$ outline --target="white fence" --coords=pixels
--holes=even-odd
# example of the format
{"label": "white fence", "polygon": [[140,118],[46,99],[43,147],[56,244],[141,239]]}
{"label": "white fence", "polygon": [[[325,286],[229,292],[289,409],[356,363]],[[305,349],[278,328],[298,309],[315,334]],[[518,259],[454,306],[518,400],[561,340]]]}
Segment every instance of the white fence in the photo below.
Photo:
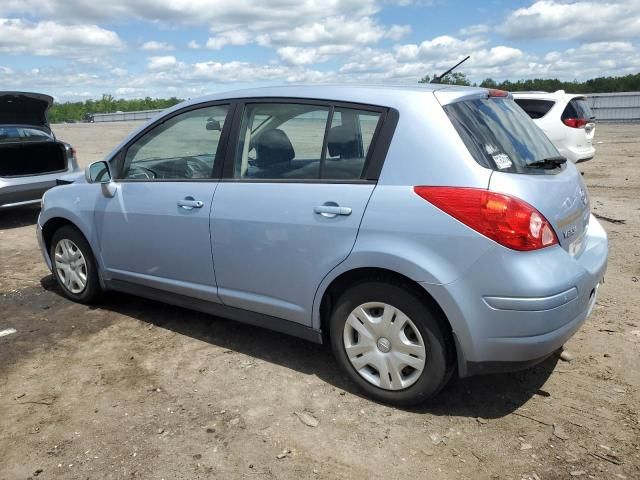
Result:
{"label": "white fence", "polygon": [[640,92],[620,92],[616,93],[604,93],[586,94],[587,100],[596,117],[597,121],[623,122],[634,121],[640,121]]}
{"label": "white fence", "polygon": [[150,110],[126,112],[102,113],[95,113],[90,115],[90,121],[98,123],[108,122],[125,121],[147,120],[152,118],[164,110],[158,109],[156,110]]}

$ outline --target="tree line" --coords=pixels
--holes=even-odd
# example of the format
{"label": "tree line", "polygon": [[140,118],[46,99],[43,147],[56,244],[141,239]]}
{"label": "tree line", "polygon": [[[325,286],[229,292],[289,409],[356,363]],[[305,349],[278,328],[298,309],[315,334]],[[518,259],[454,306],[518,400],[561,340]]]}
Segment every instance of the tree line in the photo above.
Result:
{"label": "tree line", "polygon": [[175,97],[167,99],[156,99],[149,97],[141,99],[117,99],[113,96],[109,94],[103,94],[101,98],[97,100],[87,100],[80,102],[76,102],[54,103],[49,112],[49,122],[54,123],[84,121],[89,121],[91,114],[98,113],[104,113],[125,112],[145,110],[163,109],[168,108],[183,101]]}
{"label": "tree line", "polygon": [[[569,81],[562,81],[558,79],[544,79],[540,78],[514,81],[505,80],[500,82],[490,78],[486,78],[479,84],[470,82],[466,75],[461,72],[453,72],[442,79],[440,83],[457,85],[478,86],[485,88],[495,88],[510,91],[545,91],[552,92],[558,90],[564,90],[569,93],[605,93],[631,91],[640,91],[640,73],[616,77],[597,77],[581,82],[577,80]],[[419,80],[419,83],[428,83],[437,76],[430,77],[426,76]]]}

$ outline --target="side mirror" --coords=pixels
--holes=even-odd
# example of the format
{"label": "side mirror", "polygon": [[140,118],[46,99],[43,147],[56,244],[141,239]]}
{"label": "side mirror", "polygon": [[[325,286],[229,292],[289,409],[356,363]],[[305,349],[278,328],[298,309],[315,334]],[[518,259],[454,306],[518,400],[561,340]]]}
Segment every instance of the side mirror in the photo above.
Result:
{"label": "side mirror", "polygon": [[214,119],[215,118],[210,117],[207,121],[206,126],[206,130],[219,131],[221,131],[221,126],[219,121]]}
{"label": "side mirror", "polygon": [[98,161],[93,163],[92,163],[85,168],[85,178],[88,183],[95,183],[106,184],[111,182],[112,178],[108,163],[104,161]]}

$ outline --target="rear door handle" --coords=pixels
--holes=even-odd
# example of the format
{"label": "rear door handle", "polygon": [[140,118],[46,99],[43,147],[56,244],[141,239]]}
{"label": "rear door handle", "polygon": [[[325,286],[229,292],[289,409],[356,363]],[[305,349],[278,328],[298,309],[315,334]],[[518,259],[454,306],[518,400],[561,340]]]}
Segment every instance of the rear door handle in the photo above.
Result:
{"label": "rear door handle", "polygon": [[194,208],[201,208],[204,206],[204,202],[197,200],[193,199],[193,197],[186,197],[186,198],[182,200],[178,200],[177,205],[182,208],[186,210],[191,210]]}
{"label": "rear door handle", "polygon": [[318,206],[314,208],[314,212],[323,216],[327,218],[333,218],[339,215],[347,216],[352,213],[352,209],[348,207],[343,207],[336,205],[321,205],[323,206]]}

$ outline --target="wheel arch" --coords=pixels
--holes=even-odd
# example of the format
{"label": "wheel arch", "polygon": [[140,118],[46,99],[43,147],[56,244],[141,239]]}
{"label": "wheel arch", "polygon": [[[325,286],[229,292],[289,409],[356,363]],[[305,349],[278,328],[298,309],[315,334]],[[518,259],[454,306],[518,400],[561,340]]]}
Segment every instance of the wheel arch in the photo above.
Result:
{"label": "wheel arch", "polygon": [[330,332],[329,319],[334,305],[341,292],[353,285],[366,281],[376,280],[401,285],[411,291],[427,306],[434,315],[436,320],[440,326],[448,344],[448,361],[455,366],[458,356],[457,347],[452,326],[445,312],[435,299],[421,284],[405,275],[389,269],[378,267],[360,267],[344,271],[331,280],[322,293],[318,310],[318,326],[322,332],[324,341],[328,342]]}
{"label": "wheel arch", "polygon": [[46,255],[50,257],[51,243],[55,232],[64,226],[71,226],[80,232],[87,242],[92,251],[94,258],[98,261],[94,247],[90,237],[80,223],[73,220],[65,216],[59,215],[53,215],[42,224],[42,236],[46,251]]}

